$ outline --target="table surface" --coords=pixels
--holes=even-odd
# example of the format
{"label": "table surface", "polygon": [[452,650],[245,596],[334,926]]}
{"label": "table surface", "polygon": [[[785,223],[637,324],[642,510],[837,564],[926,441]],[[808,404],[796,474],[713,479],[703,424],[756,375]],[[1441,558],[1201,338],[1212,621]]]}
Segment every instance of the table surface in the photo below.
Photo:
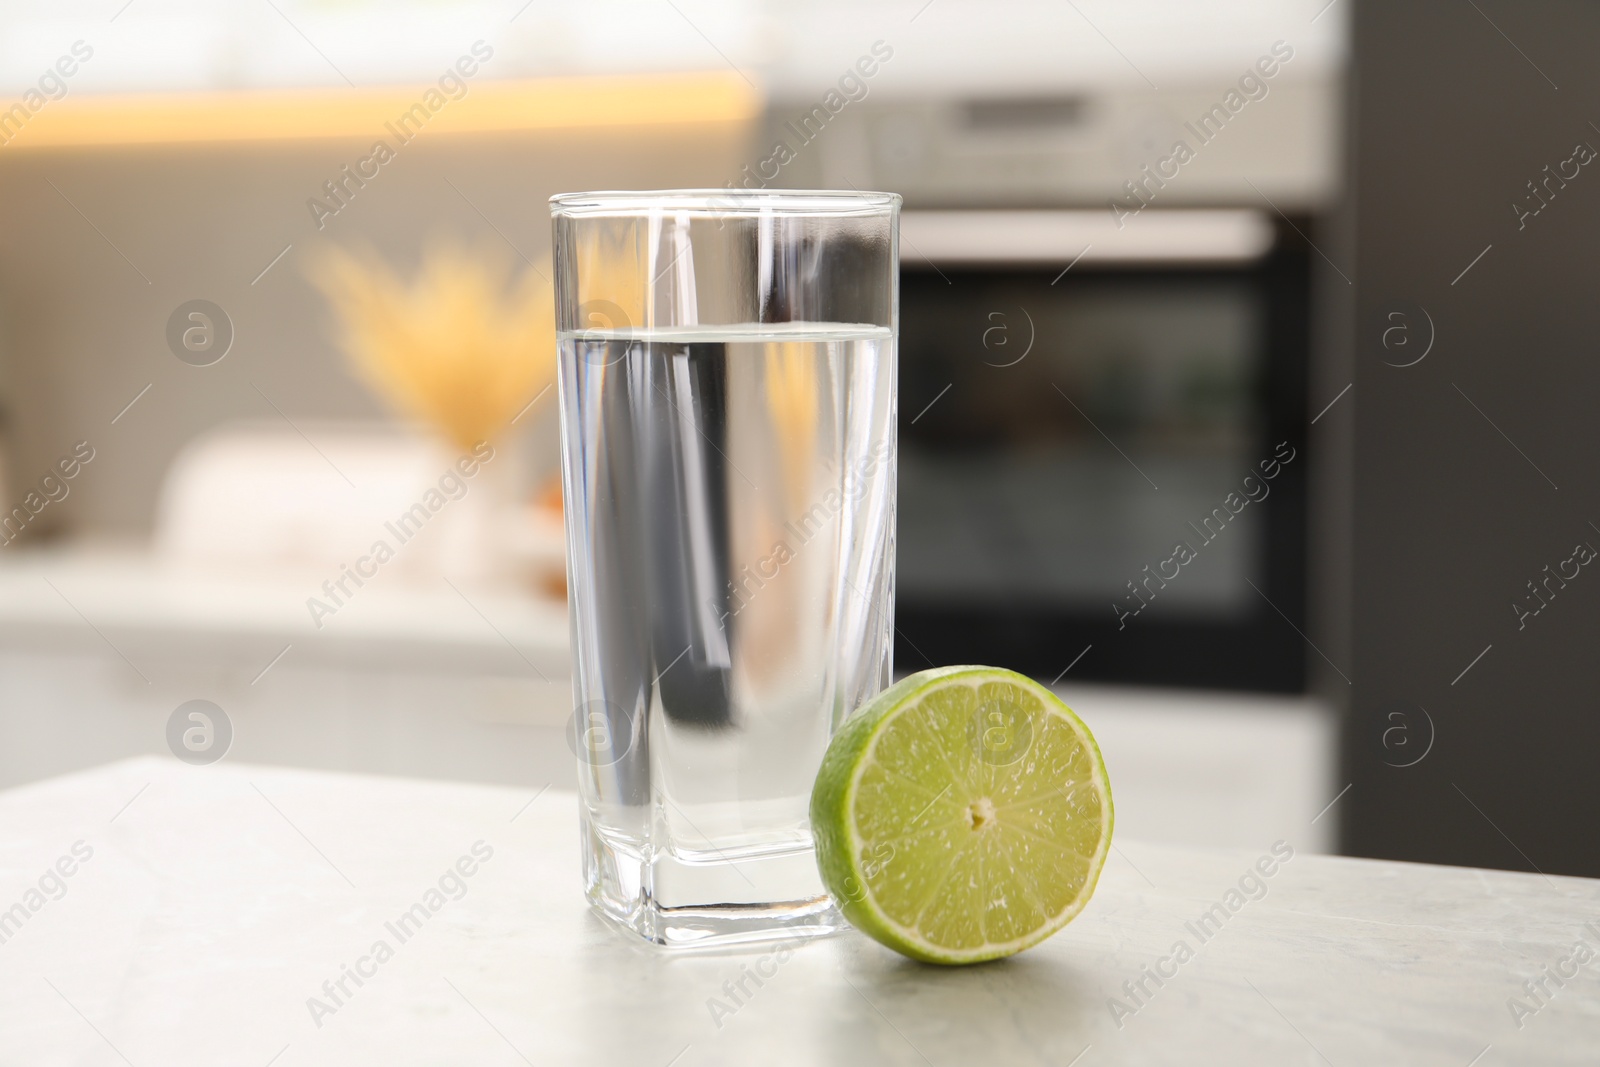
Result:
{"label": "table surface", "polygon": [[[799,946],[717,954],[668,954],[625,937],[590,914],[579,891],[575,795],[558,789],[528,790],[142,758],[0,794],[0,1064],[159,1067],[187,1065],[632,1064],[1055,1064],[1479,1064],[1593,1063],[1600,1038],[1600,939],[1600,881],[1295,854],[1272,864],[1272,841],[1256,852],[1190,851],[1120,840],[1089,908],[1053,940],[1009,961],[956,970],[916,965],[853,933]],[[1542,977],[1549,994],[1529,995],[1522,983]],[[394,926],[416,904],[426,919]]]}

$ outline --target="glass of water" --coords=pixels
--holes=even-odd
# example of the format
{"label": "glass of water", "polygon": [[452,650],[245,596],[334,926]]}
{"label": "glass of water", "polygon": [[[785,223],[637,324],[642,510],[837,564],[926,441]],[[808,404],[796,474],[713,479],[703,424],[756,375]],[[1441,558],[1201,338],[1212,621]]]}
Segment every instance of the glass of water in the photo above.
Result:
{"label": "glass of water", "polygon": [[569,738],[579,756],[584,881],[589,900],[604,916],[661,945],[723,944],[829,933],[843,926],[816,873],[807,811],[813,779],[834,728],[890,679],[892,643],[899,196],[884,193],[690,191],[569,193],[552,199],[575,712]]}

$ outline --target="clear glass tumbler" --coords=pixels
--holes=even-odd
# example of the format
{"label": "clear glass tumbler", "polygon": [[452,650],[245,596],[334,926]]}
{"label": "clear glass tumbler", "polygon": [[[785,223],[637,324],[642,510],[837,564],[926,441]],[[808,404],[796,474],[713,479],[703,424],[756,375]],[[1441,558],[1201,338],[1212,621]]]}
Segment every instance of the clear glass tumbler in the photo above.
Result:
{"label": "clear glass tumbler", "polygon": [[815,868],[807,810],[813,779],[833,729],[890,679],[892,642],[899,196],[883,193],[688,191],[571,193],[552,198],[574,694],[572,741],[579,758],[585,891],[600,913],[660,945],[717,944],[823,934],[842,927]]}

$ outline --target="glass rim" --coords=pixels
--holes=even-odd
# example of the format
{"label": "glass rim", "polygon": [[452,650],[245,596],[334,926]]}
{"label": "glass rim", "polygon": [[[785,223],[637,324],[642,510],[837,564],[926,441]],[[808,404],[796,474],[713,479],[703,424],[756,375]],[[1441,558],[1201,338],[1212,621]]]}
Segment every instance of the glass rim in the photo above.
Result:
{"label": "glass rim", "polygon": [[711,217],[785,215],[837,217],[858,216],[886,216],[894,213],[902,203],[900,193],[850,190],[687,188],[659,190],[609,190],[563,193],[552,196],[549,201],[553,217],[649,216],[654,213],[683,213]]}

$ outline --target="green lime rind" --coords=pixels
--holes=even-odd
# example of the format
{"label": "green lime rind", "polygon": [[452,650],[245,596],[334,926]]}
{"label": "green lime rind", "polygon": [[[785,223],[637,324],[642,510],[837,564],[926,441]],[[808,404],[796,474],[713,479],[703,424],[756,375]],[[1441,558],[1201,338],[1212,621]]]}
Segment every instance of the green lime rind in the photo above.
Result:
{"label": "green lime rind", "polygon": [[[1005,957],[1040,943],[1076,917],[1091,898],[1110,848],[1115,813],[1103,757],[1087,725],[1049,689],[1014,671],[982,666],[951,666],[914,673],[873,698],[846,721],[830,742],[814,785],[810,813],[819,871],[832,898],[853,926],[895,951],[924,962],[957,966]],[[1026,746],[1008,760],[976,755],[974,721],[1000,707]],[[979,843],[978,825],[995,831]]]}

